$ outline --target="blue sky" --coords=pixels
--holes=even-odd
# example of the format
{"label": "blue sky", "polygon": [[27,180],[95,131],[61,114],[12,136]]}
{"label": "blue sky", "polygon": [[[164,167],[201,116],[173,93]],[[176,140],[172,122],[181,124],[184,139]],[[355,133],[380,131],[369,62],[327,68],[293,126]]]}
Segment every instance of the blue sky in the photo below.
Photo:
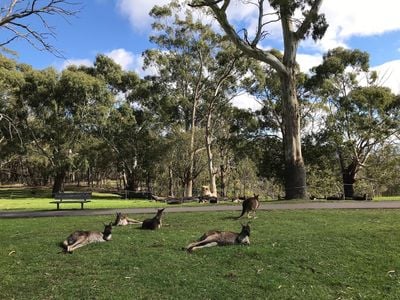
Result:
{"label": "blue sky", "polygon": [[[71,63],[80,64],[91,64],[98,53],[107,54],[126,69],[134,70],[142,74],[141,63],[141,52],[153,46],[148,42],[151,31],[150,25],[152,21],[148,14],[152,6],[165,4],[169,0],[87,0],[79,14],[75,17],[70,18],[68,22],[61,18],[56,18],[49,20],[56,28],[57,36],[55,40],[51,41],[56,48],[62,51],[67,60],[57,58],[49,53],[37,51],[24,42],[15,42],[9,45],[12,50],[16,50],[19,54],[18,61],[30,64],[39,69],[51,66],[60,69]],[[330,26],[324,38],[316,44],[309,40],[302,43],[298,53],[298,60],[304,71],[321,62],[322,54],[333,47],[342,46],[349,48],[357,48],[370,53],[370,65],[382,75],[382,83],[391,87],[395,93],[400,93],[400,18],[398,14],[400,6],[399,2],[394,0],[380,0],[378,5],[376,0],[325,0],[321,9],[325,13]],[[254,19],[254,10],[236,2],[228,13],[231,17],[232,22],[241,22],[250,26]],[[263,42],[265,47],[277,47],[280,38],[279,27],[275,26],[271,30],[271,38]]]}

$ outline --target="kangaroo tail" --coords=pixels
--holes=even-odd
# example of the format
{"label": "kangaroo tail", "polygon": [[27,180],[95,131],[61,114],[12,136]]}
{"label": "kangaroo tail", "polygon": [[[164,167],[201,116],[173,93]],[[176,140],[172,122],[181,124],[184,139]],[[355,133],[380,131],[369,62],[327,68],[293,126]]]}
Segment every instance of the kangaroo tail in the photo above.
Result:
{"label": "kangaroo tail", "polygon": [[239,219],[245,214],[245,208],[243,208],[240,216],[236,218]]}

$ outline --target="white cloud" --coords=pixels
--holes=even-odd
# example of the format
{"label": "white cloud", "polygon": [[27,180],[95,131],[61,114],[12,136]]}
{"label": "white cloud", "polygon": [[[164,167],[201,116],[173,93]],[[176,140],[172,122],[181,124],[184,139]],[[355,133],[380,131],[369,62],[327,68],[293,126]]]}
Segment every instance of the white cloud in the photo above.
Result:
{"label": "white cloud", "polygon": [[370,69],[377,71],[378,75],[378,84],[384,86],[391,88],[392,92],[396,94],[400,94],[400,60],[394,60],[385,63],[381,65],[373,67]]}
{"label": "white cloud", "polygon": [[300,70],[305,73],[308,73],[311,68],[318,65],[322,63],[322,55],[320,54],[308,55],[310,54],[297,54],[297,61],[300,66]]}
{"label": "white cloud", "polygon": [[[103,54],[107,56],[114,60],[118,64],[120,65],[123,70],[128,71],[133,71],[137,73],[141,77],[149,75],[156,75],[156,70],[151,67],[143,71],[143,62],[144,64],[143,58],[141,54],[135,54],[122,48],[114,49]],[[74,65],[81,66],[79,65],[89,66],[93,66],[94,58],[92,59],[69,59],[65,61],[58,69],[62,70],[70,65]]]}
{"label": "white cloud", "polygon": [[[312,41],[304,42],[307,47],[315,47],[324,52],[335,47],[342,46],[346,47],[346,41],[353,36],[360,36],[375,35],[394,30],[400,30],[400,22],[398,16],[398,10],[393,0],[381,0],[377,2],[374,0],[342,0],[328,1],[322,1],[321,12],[325,13],[329,26],[324,38],[316,44]],[[117,0],[117,7],[122,14],[127,17],[134,28],[139,31],[145,32],[149,31],[152,20],[149,13],[153,6],[169,4],[169,0]],[[255,5],[238,1],[232,1],[228,9],[227,15],[230,20],[241,28],[247,27],[251,36],[251,29],[255,27],[255,23],[257,20],[257,9]],[[269,24],[268,32],[273,39],[280,39],[281,35],[280,22]],[[266,0],[265,13],[271,12],[271,8]],[[271,15],[269,21],[276,17]]]}
{"label": "white cloud", "polygon": [[255,97],[247,93],[243,93],[234,97],[231,101],[231,103],[232,105],[242,109],[250,109],[253,111],[258,110],[262,108],[262,105],[257,101]]}
{"label": "white cloud", "polygon": [[337,0],[333,1],[323,1],[321,8],[321,12],[325,13],[329,26],[325,36],[318,44],[324,51],[332,48],[336,46],[344,45],[349,38],[353,36],[365,36],[376,35],[400,29],[400,23],[398,13],[398,3],[392,0],[382,0],[378,1],[372,0]]}
{"label": "white cloud", "polygon": [[122,15],[126,16],[129,20],[131,24],[136,30],[145,32],[150,30],[150,26],[153,21],[149,15],[150,10],[156,5],[162,6],[170,2],[169,0],[144,0],[146,1],[140,0],[117,0],[117,6]]}
{"label": "white cloud", "polygon": [[118,64],[121,66],[123,70],[127,70],[131,68],[135,60],[134,54],[122,48],[118,48],[120,49],[115,49],[107,53],[105,53],[105,55],[111,58]]}

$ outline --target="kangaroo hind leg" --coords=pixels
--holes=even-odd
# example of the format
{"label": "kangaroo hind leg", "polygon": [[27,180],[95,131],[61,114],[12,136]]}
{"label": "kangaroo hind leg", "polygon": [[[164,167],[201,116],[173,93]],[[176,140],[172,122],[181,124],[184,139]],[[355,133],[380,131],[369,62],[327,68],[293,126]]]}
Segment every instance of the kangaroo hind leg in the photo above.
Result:
{"label": "kangaroo hind leg", "polygon": [[219,244],[216,242],[209,242],[205,243],[200,243],[197,245],[193,247],[188,250],[190,252],[194,251],[198,249],[209,247],[217,246]]}

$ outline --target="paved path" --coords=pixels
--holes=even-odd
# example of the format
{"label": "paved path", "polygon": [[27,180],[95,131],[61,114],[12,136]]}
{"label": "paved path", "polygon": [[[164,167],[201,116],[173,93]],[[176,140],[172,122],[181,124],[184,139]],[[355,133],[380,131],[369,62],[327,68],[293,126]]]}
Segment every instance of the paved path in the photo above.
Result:
{"label": "paved path", "polygon": [[[262,203],[259,210],[280,210],[303,209],[400,209],[400,201],[383,201],[379,202],[363,201],[339,201],[335,202],[317,202],[295,203]],[[77,210],[73,209],[67,210],[56,210],[34,211],[0,211],[0,218],[18,218],[41,217],[68,216],[101,215],[108,215],[115,214],[117,211],[128,214],[134,214],[153,213],[157,210],[154,208],[133,208],[131,209],[95,209]],[[189,207],[185,206],[175,206],[171,205],[166,208],[166,212],[188,212],[211,211],[241,211],[241,205],[209,205],[205,204],[204,206]]]}

